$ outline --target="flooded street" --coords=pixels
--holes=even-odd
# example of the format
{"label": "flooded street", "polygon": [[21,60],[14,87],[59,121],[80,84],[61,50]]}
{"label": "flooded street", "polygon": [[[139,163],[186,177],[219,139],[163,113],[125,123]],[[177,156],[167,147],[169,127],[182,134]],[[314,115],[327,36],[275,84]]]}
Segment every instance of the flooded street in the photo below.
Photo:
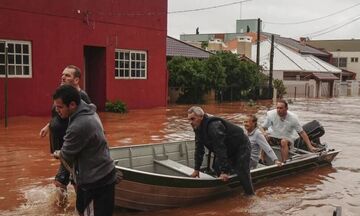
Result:
{"label": "flooded street", "polygon": [[[339,98],[335,99],[307,100],[297,99],[293,104],[289,104],[289,110],[294,112],[299,116],[301,124],[315,119],[321,122],[326,131],[321,141],[328,143],[331,148],[343,150],[334,161],[332,166],[318,168],[287,177],[256,185],[256,196],[249,198],[245,198],[239,195],[232,195],[217,200],[176,209],[169,209],[153,212],[131,212],[116,208],[115,215],[140,216],[169,216],[191,215],[206,216],[234,215],[239,216],[287,215],[304,216],[319,215],[330,216],[337,205],[342,207],[342,215],[351,216],[360,215],[360,144],[360,98]],[[55,185],[53,187],[52,181],[58,167],[59,162],[50,156],[48,142],[48,137],[41,139],[38,132],[48,121],[50,117],[15,117],[9,119],[9,127],[4,129],[4,120],[0,120],[0,215],[74,215],[74,207],[75,195],[73,189],[69,187],[69,202],[64,206],[57,206]],[[147,143],[157,143],[193,139],[194,135],[186,118],[186,110],[190,107],[181,105],[144,110],[131,110],[128,114],[100,113],[110,146],[116,146]],[[204,105],[205,111],[225,118],[241,126],[246,113],[257,113],[261,122],[270,104],[266,103],[250,107],[245,103],[235,103],[231,104]]]}

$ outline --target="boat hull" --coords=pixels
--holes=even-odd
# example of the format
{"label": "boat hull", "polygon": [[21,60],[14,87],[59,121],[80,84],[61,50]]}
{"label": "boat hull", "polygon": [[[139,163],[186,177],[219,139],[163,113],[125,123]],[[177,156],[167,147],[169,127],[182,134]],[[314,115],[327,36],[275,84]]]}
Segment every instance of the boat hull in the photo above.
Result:
{"label": "boat hull", "polygon": [[119,168],[123,175],[123,179],[116,187],[116,193],[115,202],[116,206],[145,211],[158,209],[178,207],[200,202],[230,193],[240,189],[240,183],[234,179],[231,181],[225,184],[218,179],[210,180],[204,180],[191,178],[187,177],[181,178],[170,176],[163,176],[151,175],[144,173],[139,173]]}
{"label": "boat hull", "polygon": [[[159,151],[158,147],[163,151],[160,155],[166,155],[166,157],[182,163],[186,166],[194,162],[192,157],[191,159],[189,152],[184,153],[185,150],[193,153],[192,142],[181,143],[162,144],[159,146],[153,145],[149,145],[130,147],[123,147],[124,152],[113,153],[120,150],[116,148],[110,150],[115,161],[117,171],[121,173],[123,179],[120,183],[116,185],[115,198],[115,205],[120,207],[145,211],[184,206],[223,196],[227,194],[242,191],[241,185],[238,179],[234,174],[227,183],[215,177],[211,178],[192,178],[188,176],[192,173],[183,174],[158,165],[152,161],[158,159]],[[293,155],[293,159],[288,161],[281,167],[273,165],[258,168],[251,171],[252,178],[254,183],[262,182],[271,179],[286,175],[290,175],[297,172],[320,166],[329,165],[340,151],[324,151],[321,153],[313,153]],[[129,150],[124,148],[133,148]],[[121,156],[126,158],[120,158]]]}

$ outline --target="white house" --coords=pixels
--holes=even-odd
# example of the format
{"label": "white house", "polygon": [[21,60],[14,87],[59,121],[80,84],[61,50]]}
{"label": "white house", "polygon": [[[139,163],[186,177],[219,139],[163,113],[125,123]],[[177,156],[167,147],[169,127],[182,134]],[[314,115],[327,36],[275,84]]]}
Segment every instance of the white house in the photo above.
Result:
{"label": "white house", "polygon": [[[340,69],[312,55],[305,55],[278,43],[274,43],[273,79],[283,80],[284,84],[287,89],[287,97],[294,97],[298,96],[303,97],[310,97],[333,96],[333,91],[334,81],[339,79],[335,74],[341,73]],[[270,58],[271,40],[265,40],[260,43],[260,64],[263,68],[265,74],[269,75],[270,63]],[[255,43],[252,47],[251,58],[252,60],[256,61],[256,52],[257,48]]]}

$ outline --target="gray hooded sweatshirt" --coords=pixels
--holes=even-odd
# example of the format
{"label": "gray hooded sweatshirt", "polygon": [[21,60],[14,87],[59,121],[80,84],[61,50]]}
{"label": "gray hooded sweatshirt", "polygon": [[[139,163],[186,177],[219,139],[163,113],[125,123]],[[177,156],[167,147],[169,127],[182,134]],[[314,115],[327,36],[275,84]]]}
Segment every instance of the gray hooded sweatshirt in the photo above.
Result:
{"label": "gray hooded sweatshirt", "polygon": [[96,106],[93,104],[86,104],[82,99],[76,112],[71,115],[69,119],[69,125],[66,131],[66,135],[64,137],[64,143],[61,149],[61,157],[70,165],[74,166],[75,180],[76,184],[80,185],[91,184],[100,180],[109,174],[114,168],[114,163],[110,156],[102,124],[99,117],[96,112]]}

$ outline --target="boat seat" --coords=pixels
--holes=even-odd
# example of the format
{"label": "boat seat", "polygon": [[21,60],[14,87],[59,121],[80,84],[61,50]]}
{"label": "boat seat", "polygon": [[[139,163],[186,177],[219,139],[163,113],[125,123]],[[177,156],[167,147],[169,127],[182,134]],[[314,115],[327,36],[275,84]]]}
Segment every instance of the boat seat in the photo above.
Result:
{"label": "boat seat", "polygon": [[[155,160],[153,161],[157,164],[159,164],[168,168],[189,176],[193,173],[194,169],[182,164],[175,161],[168,159],[164,159],[166,160]],[[214,177],[202,172],[200,172],[199,177],[200,175],[200,179],[215,179],[215,177]]]}

